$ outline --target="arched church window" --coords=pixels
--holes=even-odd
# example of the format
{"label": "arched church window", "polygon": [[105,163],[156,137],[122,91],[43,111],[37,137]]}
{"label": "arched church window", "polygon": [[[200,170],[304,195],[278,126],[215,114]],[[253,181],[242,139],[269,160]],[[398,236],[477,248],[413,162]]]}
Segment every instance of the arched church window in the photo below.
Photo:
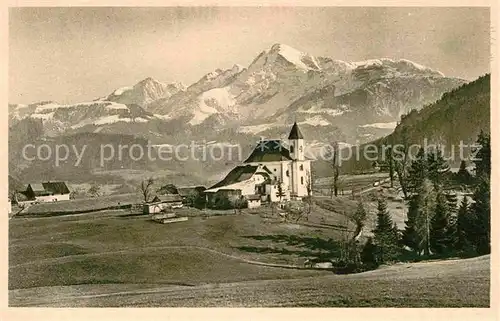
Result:
{"label": "arched church window", "polygon": [[289,170],[286,171],[286,176],[289,177]]}
{"label": "arched church window", "polygon": [[294,153],[294,145],[290,145],[290,152],[293,153]]}
{"label": "arched church window", "polygon": [[301,185],[305,184],[304,183],[303,176],[301,176]]}
{"label": "arched church window", "polygon": [[300,168],[301,171],[303,171],[303,165],[301,164],[299,168]]}

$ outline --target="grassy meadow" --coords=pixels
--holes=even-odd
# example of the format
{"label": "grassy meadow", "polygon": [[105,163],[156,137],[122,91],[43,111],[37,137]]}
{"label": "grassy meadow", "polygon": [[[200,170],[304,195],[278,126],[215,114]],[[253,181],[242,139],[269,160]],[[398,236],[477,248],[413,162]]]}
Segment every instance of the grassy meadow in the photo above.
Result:
{"label": "grassy meadow", "polygon": [[[205,212],[185,207],[183,215],[190,216],[188,221],[164,225],[153,222],[146,216],[124,210],[104,211],[86,214],[51,217],[15,217],[9,221],[9,305],[14,306],[414,306],[487,306],[489,302],[489,258],[429,263],[400,264],[360,274],[338,275],[325,271],[266,266],[254,263],[262,263],[303,266],[305,259],[338,252],[338,239],[347,235],[345,220],[335,209],[355,206],[355,202],[323,199],[322,206],[316,206],[308,221],[300,224],[287,223],[272,215],[269,209],[245,210],[239,215],[233,211]],[[347,222],[347,231],[352,227]]]}

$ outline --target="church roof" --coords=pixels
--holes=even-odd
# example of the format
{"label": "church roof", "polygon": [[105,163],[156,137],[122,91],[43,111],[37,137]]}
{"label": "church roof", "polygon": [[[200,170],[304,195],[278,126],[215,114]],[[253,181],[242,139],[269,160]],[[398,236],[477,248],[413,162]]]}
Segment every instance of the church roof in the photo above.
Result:
{"label": "church roof", "polygon": [[214,185],[209,188],[210,189],[221,187],[244,181],[250,179],[254,175],[258,168],[258,166],[245,165],[241,165],[236,167],[227,174],[225,178],[221,181]]}
{"label": "church roof", "polygon": [[292,160],[289,150],[283,146],[282,140],[264,140],[260,141],[248,158],[243,163],[263,162],[284,161],[288,160]]}
{"label": "church roof", "polygon": [[299,128],[297,123],[295,121],[290,132],[288,139],[304,139],[304,137]]}

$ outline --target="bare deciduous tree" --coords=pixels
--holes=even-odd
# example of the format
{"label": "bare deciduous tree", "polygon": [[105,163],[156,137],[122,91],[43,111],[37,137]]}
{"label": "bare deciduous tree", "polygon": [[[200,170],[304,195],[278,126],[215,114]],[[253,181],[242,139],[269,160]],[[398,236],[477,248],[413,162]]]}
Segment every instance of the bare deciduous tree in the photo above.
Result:
{"label": "bare deciduous tree", "polygon": [[302,203],[300,202],[289,202],[284,206],[283,210],[285,211],[285,215],[284,217],[286,221],[292,221],[296,223],[306,214],[306,210]]}
{"label": "bare deciduous tree", "polygon": [[149,200],[152,194],[152,188],[154,184],[154,180],[153,178],[149,178],[146,180],[141,182],[140,189],[140,191],[143,197],[144,202],[149,202]]}
{"label": "bare deciduous tree", "polygon": [[401,145],[403,146],[402,155],[396,156],[400,153],[394,153],[391,148],[391,153],[390,157],[392,158],[392,162],[394,167],[394,171],[396,172],[405,199],[409,198],[408,197],[408,191],[407,172],[407,168],[409,148],[408,143],[405,132],[401,135],[403,136]]}
{"label": "bare deciduous tree", "polygon": [[283,190],[283,186],[281,181],[278,181],[277,184],[277,192],[276,196],[279,198],[280,204],[281,202],[283,197],[287,196],[286,195],[285,191]]}
{"label": "bare deciduous tree", "polygon": [[307,171],[306,174],[306,179],[307,199],[308,206],[307,213],[307,221],[309,218],[309,216],[312,211],[313,201],[312,191],[313,189],[313,180],[312,175],[310,171]]}
{"label": "bare deciduous tree", "polygon": [[360,197],[357,207],[356,211],[349,216],[350,220],[356,225],[356,228],[352,237],[352,241],[354,241],[354,242],[358,240],[362,232],[367,217],[367,213],[362,200]]}
{"label": "bare deciduous tree", "polygon": [[339,151],[338,142],[334,142],[333,145],[332,157],[332,161],[331,165],[333,170],[333,180],[332,185],[333,189],[333,193],[332,198],[334,194],[334,196],[338,196],[339,185],[340,165],[340,158]]}
{"label": "bare deciduous tree", "polygon": [[101,196],[101,186],[96,183],[92,184],[87,193],[92,197],[97,197]]}
{"label": "bare deciduous tree", "polygon": [[234,213],[237,214],[241,214],[246,202],[243,196],[239,196],[241,197],[238,197],[231,199],[231,204],[234,210]]}

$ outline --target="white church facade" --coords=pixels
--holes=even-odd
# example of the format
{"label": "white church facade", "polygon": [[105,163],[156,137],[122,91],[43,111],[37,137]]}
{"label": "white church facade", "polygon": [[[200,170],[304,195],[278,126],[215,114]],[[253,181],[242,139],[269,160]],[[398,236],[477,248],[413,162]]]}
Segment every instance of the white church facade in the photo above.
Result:
{"label": "white church facade", "polygon": [[305,146],[304,137],[296,123],[294,123],[288,137],[288,145],[280,140],[261,140],[247,159],[240,165],[231,170],[223,180],[206,190],[207,199],[222,194],[229,196],[250,199],[254,199],[258,196],[264,201],[278,202],[293,199],[301,199],[309,195],[311,183],[311,160],[305,157]]}

